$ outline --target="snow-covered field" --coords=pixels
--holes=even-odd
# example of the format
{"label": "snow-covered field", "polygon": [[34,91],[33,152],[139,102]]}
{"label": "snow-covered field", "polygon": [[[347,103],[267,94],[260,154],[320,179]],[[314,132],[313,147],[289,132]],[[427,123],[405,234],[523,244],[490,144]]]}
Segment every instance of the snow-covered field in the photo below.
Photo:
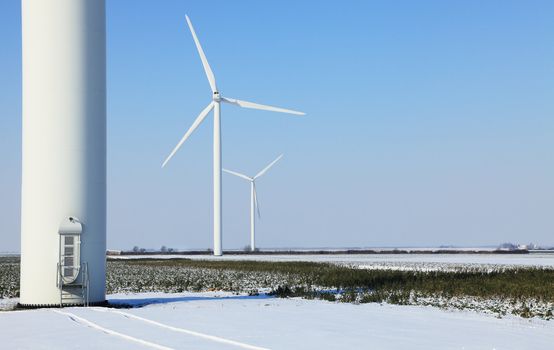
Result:
{"label": "snow-covered field", "polygon": [[[272,298],[266,295],[252,296],[227,292],[194,292],[174,293],[151,292],[128,294],[113,294],[109,296],[110,302],[137,306],[129,309],[99,308],[68,308],[0,312],[0,349],[137,349],[144,348],[169,349],[554,349],[554,320],[547,321],[538,317],[528,319],[511,315],[512,303],[502,300],[479,300],[468,297],[445,301],[444,306],[436,299],[419,298],[416,306],[381,304],[375,302],[358,304],[317,300]],[[330,255],[228,255],[221,257],[206,255],[177,255],[119,256],[115,259],[142,258],[185,258],[203,260],[312,261],[374,269],[431,270],[482,269],[486,270],[507,269],[524,266],[554,269],[554,254],[509,255],[491,254],[398,254]],[[239,271],[181,267],[171,265],[164,267],[164,276],[158,275],[156,265],[119,264],[111,261],[111,291],[148,291],[149,285],[136,289],[123,277],[132,276],[132,282],[143,274],[163,287],[166,278],[180,283],[169,283],[168,291],[176,285],[185,290],[196,290],[194,283],[200,283],[198,290],[265,290],[260,281],[272,286],[281,284],[279,273],[269,277],[258,271]],[[0,310],[15,304],[18,299],[0,299]],[[502,318],[497,318],[492,310],[501,310],[506,305]],[[552,304],[539,304],[534,306],[552,309]],[[285,282],[294,284],[289,275]],[[4,263],[5,268],[18,264]],[[222,282],[233,284],[233,289]]]}
{"label": "snow-covered field", "polygon": [[253,297],[217,292],[171,294],[153,293],[110,296],[111,301],[144,305],[143,307],[130,309],[80,308],[48,309],[5,312],[0,312],[0,336],[3,349],[139,349],[143,348],[170,349],[536,349],[553,349],[554,323],[535,319],[528,320],[510,316],[500,319],[489,315],[460,311],[449,311],[428,307],[380,305],[374,303],[359,305],[312,300],[271,298],[265,296]]}
{"label": "snow-covered field", "polygon": [[491,270],[501,268],[530,267],[554,268],[554,253],[538,253],[536,254],[335,254],[295,255],[225,255],[218,257],[211,255],[132,255],[110,256],[110,259],[119,259],[152,258],[161,259],[184,258],[200,260],[244,260],[267,261],[300,261],[323,262],[355,266],[360,268],[410,270],[451,270],[471,268],[485,270]]}

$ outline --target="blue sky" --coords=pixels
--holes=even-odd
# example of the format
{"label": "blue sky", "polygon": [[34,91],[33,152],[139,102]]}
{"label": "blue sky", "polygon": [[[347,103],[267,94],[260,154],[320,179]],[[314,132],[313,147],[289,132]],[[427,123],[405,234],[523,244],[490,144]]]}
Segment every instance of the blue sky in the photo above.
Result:
{"label": "blue sky", "polygon": [[[198,1],[108,0],[108,246],[112,248],[150,247],[211,248],[211,120],[207,120],[163,171],[159,165],[210,99],[209,87],[183,15],[190,15],[223,95],[306,111],[309,116],[297,117],[223,106],[223,166],[253,174],[282,152],[286,155],[258,184],[262,218],[258,225],[259,247],[481,245],[512,241],[554,244],[554,156],[554,3],[550,1],[358,1],[325,2],[273,1]],[[20,1],[6,0],[0,3],[0,211],[0,251],[19,251],[21,91]],[[224,175],[224,248],[240,248],[248,244],[249,183]]]}

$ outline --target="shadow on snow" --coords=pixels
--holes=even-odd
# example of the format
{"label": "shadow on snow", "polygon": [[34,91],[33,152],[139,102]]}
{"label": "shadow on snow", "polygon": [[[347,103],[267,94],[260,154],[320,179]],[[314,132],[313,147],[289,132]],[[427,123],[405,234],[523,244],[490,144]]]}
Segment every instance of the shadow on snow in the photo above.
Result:
{"label": "shadow on snow", "polygon": [[187,296],[173,297],[129,298],[109,298],[108,303],[109,307],[118,308],[137,308],[155,304],[165,304],[179,302],[202,301],[238,300],[268,299],[273,297],[266,294],[261,294],[256,296],[243,295],[229,296]]}

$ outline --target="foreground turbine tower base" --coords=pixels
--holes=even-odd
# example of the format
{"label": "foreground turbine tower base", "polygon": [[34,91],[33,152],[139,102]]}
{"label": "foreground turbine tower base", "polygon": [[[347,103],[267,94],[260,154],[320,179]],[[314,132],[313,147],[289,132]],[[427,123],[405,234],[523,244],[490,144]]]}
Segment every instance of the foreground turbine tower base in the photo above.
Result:
{"label": "foreground turbine tower base", "polygon": [[22,0],[22,71],[23,75],[22,172],[21,251],[20,304],[24,306],[44,306],[93,304],[105,302],[106,202],[106,95],[105,0]]}

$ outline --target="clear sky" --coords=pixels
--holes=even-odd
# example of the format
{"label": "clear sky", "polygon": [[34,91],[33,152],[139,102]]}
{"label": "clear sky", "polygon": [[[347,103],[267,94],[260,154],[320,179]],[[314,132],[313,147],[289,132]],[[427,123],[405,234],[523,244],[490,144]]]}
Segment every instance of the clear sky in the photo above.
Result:
{"label": "clear sky", "polygon": [[[164,170],[160,164],[208,101],[211,93],[183,15],[190,15],[223,95],[306,111],[308,116],[302,117],[223,106],[223,166],[252,175],[282,152],[286,156],[257,183],[262,217],[257,226],[259,247],[308,247],[486,245],[510,241],[554,244],[554,1],[317,1],[201,1],[107,0],[108,74],[108,244],[110,248],[150,247],[207,248],[212,246],[211,119],[207,119]],[[0,251],[19,251],[21,95],[20,1],[1,0],[0,9]],[[243,180],[224,174],[223,248],[240,248],[249,243],[249,184]]]}

